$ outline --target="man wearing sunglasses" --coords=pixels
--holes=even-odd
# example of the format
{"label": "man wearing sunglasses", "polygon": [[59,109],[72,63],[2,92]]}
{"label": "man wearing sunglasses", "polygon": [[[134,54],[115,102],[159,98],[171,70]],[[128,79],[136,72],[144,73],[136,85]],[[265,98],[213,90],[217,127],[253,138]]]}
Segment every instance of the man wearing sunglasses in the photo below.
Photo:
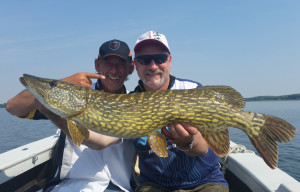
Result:
{"label": "man wearing sunglasses", "polygon": [[[183,123],[175,123],[166,128],[162,128],[161,132],[166,135],[168,144],[168,158],[161,158],[154,154],[147,141],[147,137],[133,139],[139,157],[140,179],[141,184],[135,191],[170,191],[179,189],[195,191],[228,191],[228,185],[223,174],[220,170],[220,166],[218,162],[218,158],[209,147],[199,131],[193,126]],[[170,75],[171,64],[172,58],[168,43],[164,35],[153,31],[149,31],[138,38],[134,49],[135,53],[135,57],[134,61],[138,75],[140,79],[134,92],[140,92],[173,89],[189,89],[201,86],[201,84],[193,81],[180,79]]]}

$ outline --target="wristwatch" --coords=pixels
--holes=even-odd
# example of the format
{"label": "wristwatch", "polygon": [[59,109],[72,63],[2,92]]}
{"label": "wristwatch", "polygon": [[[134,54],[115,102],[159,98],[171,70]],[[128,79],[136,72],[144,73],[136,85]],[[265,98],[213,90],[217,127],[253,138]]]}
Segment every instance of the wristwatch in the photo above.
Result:
{"label": "wristwatch", "polygon": [[182,149],[178,146],[177,145],[178,149],[180,149],[182,151],[186,152],[191,150],[193,146],[194,140],[194,134],[191,141],[189,144],[187,149]]}

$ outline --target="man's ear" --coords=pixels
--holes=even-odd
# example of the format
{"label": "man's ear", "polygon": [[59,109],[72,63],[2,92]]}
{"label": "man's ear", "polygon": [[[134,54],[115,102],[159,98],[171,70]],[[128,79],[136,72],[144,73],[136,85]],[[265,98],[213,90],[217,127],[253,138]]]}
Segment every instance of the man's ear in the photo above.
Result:
{"label": "man's ear", "polygon": [[99,60],[97,59],[96,58],[94,62],[95,64],[95,68],[98,73],[100,70]]}
{"label": "man's ear", "polygon": [[132,74],[134,70],[134,62],[133,60],[129,66],[129,74]]}

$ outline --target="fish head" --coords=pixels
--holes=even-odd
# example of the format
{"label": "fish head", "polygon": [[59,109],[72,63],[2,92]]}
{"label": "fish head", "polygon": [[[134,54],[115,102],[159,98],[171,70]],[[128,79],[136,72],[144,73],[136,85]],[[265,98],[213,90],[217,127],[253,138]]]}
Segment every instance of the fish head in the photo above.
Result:
{"label": "fish head", "polygon": [[81,113],[85,109],[86,103],[86,87],[84,87],[72,84],[59,80],[42,78],[26,74],[24,74],[20,79],[21,83],[33,94],[38,101],[48,109],[54,113],[64,118],[68,118],[76,115]]}

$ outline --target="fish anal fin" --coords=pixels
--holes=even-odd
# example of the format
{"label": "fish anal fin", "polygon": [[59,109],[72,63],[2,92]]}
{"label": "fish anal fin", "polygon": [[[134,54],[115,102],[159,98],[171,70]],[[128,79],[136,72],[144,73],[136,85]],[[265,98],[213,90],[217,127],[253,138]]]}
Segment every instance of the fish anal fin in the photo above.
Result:
{"label": "fish anal fin", "polygon": [[67,120],[68,128],[71,138],[75,145],[76,146],[80,146],[83,141],[83,139],[87,139],[89,137],[89,133],[88,129],[84,128],[81,127],[77,125],[74,121],[70,120]]}
{"label": "fish anal fin", "polygon": [[153,131],[149,136],[148,134],[148,141],[150,146],[154,153],[160,157],[166,157],[168,156],[167,149],[167,142],[164,135],[161,133],[157,131]]}
{"label": "fish anal fin", "polygon": [[278,154],[278,148],[277,143],[273,140],[269,138],[262,134],[258,135],[260,136],[249,136],[249,138],[252,144],[265,162],[271,169],[275,169],[276,166],[277,168]]}
{"label": "fish anal fin", "polygon": [[213,131],[209,132],[201,133],[203,137],[206,141],[209,146],[215,154],[221,157],[225,156],[229,151],[230,144],[228,128],[226,126],[226,128],[220,131],[214,132]]}

